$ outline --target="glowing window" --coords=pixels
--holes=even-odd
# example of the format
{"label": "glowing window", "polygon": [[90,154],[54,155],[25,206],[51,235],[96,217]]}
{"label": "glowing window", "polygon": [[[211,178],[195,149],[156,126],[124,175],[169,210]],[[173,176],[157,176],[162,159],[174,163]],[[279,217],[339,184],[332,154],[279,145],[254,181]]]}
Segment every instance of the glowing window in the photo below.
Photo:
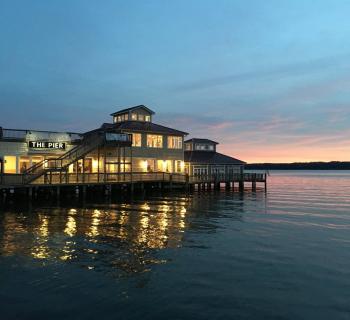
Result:
{"label": "glowing window", "polygon": [[137,114],[133,113],[131,115],[131,119],[133,120],[137,120]]}
{"label": "glowing window", "polygon": [[16,170],[16,163],[17,159],[16,156],[5,156],[4,159],[4,172],[7,173],[17,173]]}
{"label": "glowing window", "polygon": [[141,147],[142,143],[142,135],[139,133],[133,133],[132,136],[132,146],[137,147]]}
{"label": "glowing window", "polygon": [[163,146],[163,137],[160,135],[147,135],[147,147],[152,148],[162,148]]}
{"label": "glowing window", "polygon": [[145,116],[145,121],[148,122],[152,121],[151,120],[151,117],[148,115]]}
{"label": "glowing window", "polygon": [[182,137],[172,136],[168,136],[168,148],[171,149],[182,149]]}

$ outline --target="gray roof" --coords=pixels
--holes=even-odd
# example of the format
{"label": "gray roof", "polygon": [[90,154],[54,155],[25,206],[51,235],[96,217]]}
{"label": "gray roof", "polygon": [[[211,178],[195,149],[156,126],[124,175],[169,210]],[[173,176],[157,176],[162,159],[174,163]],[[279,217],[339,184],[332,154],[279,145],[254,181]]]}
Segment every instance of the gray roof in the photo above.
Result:
{"label": "gray roof", "polygon": [[111,114],[111,116],[113,116],[126,113],[130,111],[136,110],[140,108],[144,109],[145,110],[151,114],[155,114],[156,113],[144,105],[139,105],[137,106],[131,107],[120,110]]}
{"label": "gray roof", "polygon": [[219,144],[219,143],[212,140],[207,139],[195,138],[191,138],[193,139],[186,140],[185,143],[204,143]]}
{"label": "gray roof", "polygon": [[220,164],[225,165],[223,164],[241,165],[245,164],[245,162],[235,158],[216,152],[212,151],[185,151],[184,154],[184,158],[185,162],[189,162],[193,164]]}
{"label": "gray roof", "polygon": [[139,132],[145,132],[165,134],[182,135],[180,136],[189,135],[187,134],[189,133],[178,130],[167,127],[150,122],[134,121],[123,121],[125,122],[115,123],[104,123],[101,127],[101,129],[110,130],[117,130]]}

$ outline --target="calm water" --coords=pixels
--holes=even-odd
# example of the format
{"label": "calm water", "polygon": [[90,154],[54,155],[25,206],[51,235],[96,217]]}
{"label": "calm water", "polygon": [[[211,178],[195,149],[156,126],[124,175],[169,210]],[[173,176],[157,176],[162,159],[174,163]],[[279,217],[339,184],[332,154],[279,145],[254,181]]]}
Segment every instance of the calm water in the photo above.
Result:
{"label": "calm water", "polygon": [[20,208],[19,204],[3,206],[0,212],[0,319],[13,319],[300,319],[350,319],[350,172],[271,172],[267,195],[262,189],[255,192],[247,191],[243,196],[236,192],[219,192],[149,196],[131,201],[114,201],[107,203],[44,205],[34,205],[30,208]]}

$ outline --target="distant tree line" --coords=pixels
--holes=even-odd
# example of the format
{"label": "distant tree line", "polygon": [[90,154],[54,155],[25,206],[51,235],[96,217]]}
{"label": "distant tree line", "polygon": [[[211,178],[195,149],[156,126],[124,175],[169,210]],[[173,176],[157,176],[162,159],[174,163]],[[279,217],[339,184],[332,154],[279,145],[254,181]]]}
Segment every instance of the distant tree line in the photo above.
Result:
{"label": "distant tree line", "polygon": [[307,162],[285,163],[258,163],[246,164],[245,167],[246,169],[263,170],[350,170],[350,162],[345,162],[333,161],[331,162]]}

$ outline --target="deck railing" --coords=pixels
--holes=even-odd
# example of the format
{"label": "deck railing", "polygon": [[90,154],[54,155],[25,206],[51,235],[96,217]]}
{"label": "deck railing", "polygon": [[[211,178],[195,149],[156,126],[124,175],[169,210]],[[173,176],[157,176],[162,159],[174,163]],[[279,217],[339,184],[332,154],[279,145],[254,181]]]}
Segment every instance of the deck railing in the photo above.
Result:
{"label": "deck railing", "polygon": [[247,182],[266,182],[266,174],[260,173],[250,173],[222,175],[211,175],[189,176],[185,174],[161,172],[141,172],[103,173],[69,173],[65,171],[60,172],[48,171],[46,173],[29,183],[24,183],[22,174],[4,174],[0,176],[0,185],[6,186],[11,185],[15,186],[22,185],[42,185],[87,184],[91,184],[126,183],[151,182],[170,182],[183,184],[187,183],[191,184],[206,183],[211,183],[238,182],[242,181]]}

